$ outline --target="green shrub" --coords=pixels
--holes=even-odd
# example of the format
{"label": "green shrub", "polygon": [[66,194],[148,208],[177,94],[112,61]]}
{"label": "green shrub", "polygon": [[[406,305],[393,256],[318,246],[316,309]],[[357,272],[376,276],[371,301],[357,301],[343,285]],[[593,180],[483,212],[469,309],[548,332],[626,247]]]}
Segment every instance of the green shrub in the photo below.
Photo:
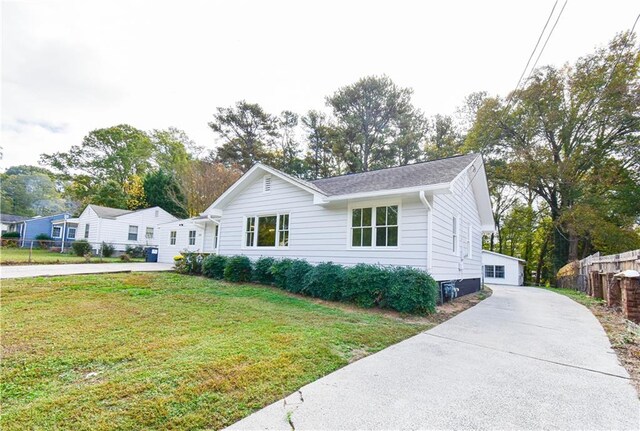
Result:
{"label": "green shrub", "polygon": [[270,285],[274,283],[274,277],[271,271],[271,268],[276,261],[274,258],[268,257],[261,257],[255,261],[254,265],[253,274],[253,281],[262,284]]}
{"label": "green shrub", "polygon": [[297,259],[292,261],[291,265],[285,270],[285,290],[294,293],[302,293],[304,286],[304,280],[306,276],[313,268],[313,266],[305,260]]}
{"label": "green shrub", "polygon": [[102,241],[101,248],[101,255],[104,257],[108,257],[106,258],[112,257],[115,251],[115,247],[111,244],[106,243]]}
{"label": "green shrub", "polygon": [[438,286],[436,281],[426,272],[410,268],[402,267],[398,267],[390,270],[390,276],[389,287],[387,293],[387,306],[398,311],[408,313],[430,313],[435,311],[436,302],[438,297]]}
{"label": "green shrub", "polygon": [[237,255],[239,256],[234,256],[228,259],[224,269],[224,279],[233,282],[247,282],[251,280],[252,268],[251,262],[249,258],[245,256]]}
{"label": "green shrub", "polygon": [[8,232],[2,233],[1,238],[1,242],[2,246],[10,248],[19,246],[18,245],[20,236],[20,233],[16,231],[12,231],[14,232]]}
{"label": "green shrub", "polygon": [[293,263],[293,259],[284,258],[286,259],[276,260],[272,265],[270,270],[273,276],[273,283],[278,287],[285,290],[286,284],[286,273],[289,268]]}
{"label": "green shrub", "polygon": [[209,278],[220,279],[224,279],[224,273],[225,267],[227,263],[227,257],[218,255],[209,255],[203,260],[202,267],[202,274]]}
{"label": "green shrub", "polygon": [[342,299],[348,301],[354,302],[359,305],[368,308],[376,306],[384,307],[391,271],[377,265],[361,264],[346,269],[345,285],[342,291]]}
{"label": "green shrub", "polygon": [[129,262],[131,261],[131,257],[126,253],[123,253],[123,254],[119,256],[120,260],[124,262]]}
{"label": "green shrub", "polygon": [[91,245],[87,240],[81,239],[82,240],[77,240],[72,243],[71,246],[75,255],[81,257],[91,253],[92,249]]}
{"label": "green shrub", "polygon": [[191,252],[182,252],[183,259],[175,260],[175,271],[184,274],[198,275],[202,274],[202,264],[205,256],[201,253]]}
{"label": "green shrub", "polygon": [[37,240],[37,246],[38,246],[42,249],[46,249],[53,243],[54,239],[49,235],[45,233],[41,233],[35,236],[35,240]]}
{"label": "green shrub", "polygon": [[144,255],[144,250],[142,246],[137,245],[133,246],[131,245],[127,245],[125,249],[125,253],[129,255],[130,257],[135,258],[142,258]]}
{"label": "green shrub", "polygon": [[342,295],[342,290],[345,284],[346,271],[342,266],[330,262],[318,264],[304,277],[304,288],[303,292],[311,296],[327,300],[337,301],[341,299]]}
{"label": "green shrub", "polygon": [[6,232],[2,233],[1,238],[4,239],[9,239],[20,238],[20,233],[17,231],[13,231],[11,232]]}

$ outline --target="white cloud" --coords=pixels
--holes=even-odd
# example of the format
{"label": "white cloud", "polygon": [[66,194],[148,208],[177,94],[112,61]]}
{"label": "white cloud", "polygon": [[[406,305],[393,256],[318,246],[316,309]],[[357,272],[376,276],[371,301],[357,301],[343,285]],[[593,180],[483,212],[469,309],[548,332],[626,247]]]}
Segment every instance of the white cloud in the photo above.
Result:
{"label": "white cloud", "polygon": [[[400,85],[415,88],[415,103],[428,114],[451,113],[469,92],[481,90],[503,94],[513,89],[554,1],[507,2],[315,1],[175,1],[55,1],[2,2],[2,142],[5,166],[22,163],[36,163],[40,153],[66,150],[92,129],[125,123],[144,129],[174,126],[184,129],[198,144],[212,147],[216,140],[206,124],[217,106],[228,106],[241,98],[260,103],[273,114],[288,108],[300,113],[312,108],[324,109],[324,97],[363,76],[386,73]],[[639,10],[634,1],[569,3],[542,58],[541,64],[563,64],[606,43],[618,32],[630,27]]]}

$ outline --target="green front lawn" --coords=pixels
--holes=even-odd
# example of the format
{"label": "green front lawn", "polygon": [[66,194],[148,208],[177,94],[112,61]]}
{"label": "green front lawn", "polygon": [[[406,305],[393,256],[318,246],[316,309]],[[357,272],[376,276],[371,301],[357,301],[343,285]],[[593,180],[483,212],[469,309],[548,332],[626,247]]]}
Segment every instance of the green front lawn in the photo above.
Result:
{"label": "green front lawn", "polygon": [[[75,263],[86,263],[86,259],[69,253],[52,252],[47,250],[37,249],[31,250],[31,264],[52,264]],[[20,248],[0,247],[0,264],[10,265],[29,264],[29,257],[30,249]],[[122,262],[118,257],[104,258],[93,257],[90,259],[90,263],[110,262],[108,263]],[[134,259],[130,260],[141,262],[145,259]]]}
{"label": "green front lawn", "polygon": [[132,273],[9,280],[2,281],[2,360],[1,364],[2,404],[0,427],[4,430],[41,429],[219,429],[364,355],[377,351],[426,329],[430,325],[419,319],[408,320],[342,305],[330,305],[294,296],[272,288],[252,285],[232,285],[203,278],[169,273]]}

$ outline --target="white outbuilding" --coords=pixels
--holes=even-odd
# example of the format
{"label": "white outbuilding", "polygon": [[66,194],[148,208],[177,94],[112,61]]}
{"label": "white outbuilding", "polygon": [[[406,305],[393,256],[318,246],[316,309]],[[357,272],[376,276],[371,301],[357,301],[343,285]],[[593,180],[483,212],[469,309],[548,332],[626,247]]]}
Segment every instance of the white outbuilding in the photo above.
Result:
{"label": "white outbuilding", "polygon": [[483,279],[484,283],[490,284],[515,285],[519,286],[524,284],[524,274],[526,261],[518,258],[490,251],[486,250],[482,250]]}

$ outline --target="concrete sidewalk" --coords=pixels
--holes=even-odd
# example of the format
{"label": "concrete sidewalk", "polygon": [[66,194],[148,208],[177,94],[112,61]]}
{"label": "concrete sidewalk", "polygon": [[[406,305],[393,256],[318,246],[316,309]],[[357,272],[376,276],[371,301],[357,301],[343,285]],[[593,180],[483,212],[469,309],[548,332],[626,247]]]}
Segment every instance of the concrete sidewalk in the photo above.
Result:
{"label": "concrete sidewalk", "polygon": [[0,266],[0,279],[22,278],[44,276],[51,276],[81,274],[108,273],[123,272],[154,271],[169,271],[173,269],[173,264],[159,263],[87,263],[85,264],[66,264],[44,265],[18,265]]}
{"label": "concrete sidewalk", "polygon": [[492,297],[437,327],[354,363],[302,388],[284,400],[279,401],[234,424],[230,429],[292,429],[289,419],[296,430],[321,429],[556,429],[640,429],[640,402],[624,368],[620,366],[602,327],[589,310],[566,297],[537,288],[496,286]]}

